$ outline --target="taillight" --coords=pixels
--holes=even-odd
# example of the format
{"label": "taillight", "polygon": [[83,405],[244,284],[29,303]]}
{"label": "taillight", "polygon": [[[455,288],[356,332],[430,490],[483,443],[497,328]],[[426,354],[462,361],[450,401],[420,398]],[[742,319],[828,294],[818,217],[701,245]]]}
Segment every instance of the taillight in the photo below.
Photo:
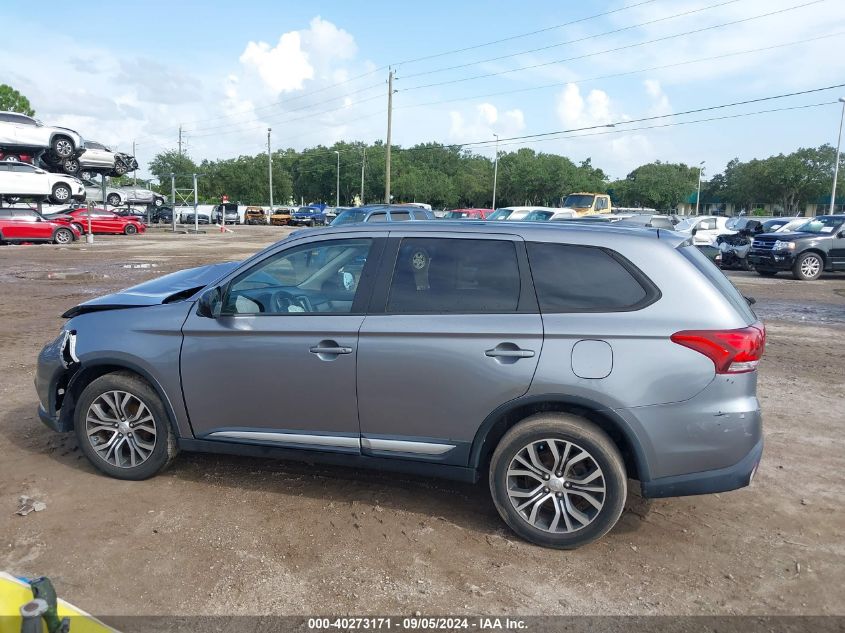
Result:
{"label": "taillight", "polygon": [[670,337],[672,341],[703,354],[713,361],[717,374],[733,374],[750,372],[756,369],[764,351],[766,334],[764,325],[759,322],[746,328],[730,330],[689,330],[677,332]]}

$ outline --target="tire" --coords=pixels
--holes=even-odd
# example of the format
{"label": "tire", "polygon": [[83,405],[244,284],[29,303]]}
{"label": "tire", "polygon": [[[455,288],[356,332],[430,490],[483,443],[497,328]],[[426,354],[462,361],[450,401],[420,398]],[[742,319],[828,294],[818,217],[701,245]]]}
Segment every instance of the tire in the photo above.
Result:
{"label": "tire", "polygon": [[53,243],[58,244],[71,244],[74,240],[74,234],[70,229],[66,228],[59,228],[54,232],[53,237]]}
{"label": "tire", "polygon": [[4,156],[3,160],[6,161],[12,162],[13,161],[20,161],[20,156],[15,154],[8,154]]}
{"label": "tire", "polygon": [[[100,377],[91,382],[81,393],[74,415],[75,433],[82,452],[97,469],[108,475],[119,479],[132,480],[144,480],[162,471],[178,453],[176,438],[161,400],[148,383],[136,375],[128,372],[115,372]],[[120,403],[125,403],[125,407],[118,404],[114,396],[114,392],[120,392]],[[99,450],[95,448],[95,443],[103,446]],[[101,455],[111,441],[112,445]],[[134,467],[131,457],[136,458]],[[96,402],[98,408],[91,408]]]}
{"label": "tire", "polygon": [[115,175],[119,177],[124,175],[128,172],[126,165],[121,161],[116,159],[113,171]]}
{"label": "tire", "polygon": [[52,193],[50,197],[50,200],[58,204],[62,204],[71,200],[72,192],[69,186],[63,183],[58,183],[53,186]]}
{"label": "tire", "polygon": [[71,226],[77,230],[80,234],[84,234],[86,233],[86,229],[82,224],[76,223],[71,223]]}
{"label": "tire", "polygon": [[121,198],[119,194],[113,193],[106,196],[106,203],[111,206],[119,206],[121,203]]}
{"label": "tire", "polygon": [[755,269],[759,276],[766,277],[772,277],[776,276],[779,271],[770,269]]}
{"label": "tire", "polygon": [[62,167],[65,173],[69,175],[76,176],[80,170],[80,166],[79,161],[75,158],[68,158],[62,162]]}
{"label": "tire", "polygon": [[[529,417],[512,427],[501,439],[492,456],[489,473],[489,486],[495,506],[507,525],[519,536],[535,544],[560,549],[575,549],[596,540],[605,534],[616,524],[623,510],[627,494],[627,478],[623,459],[618,449],[606,433],[583,418],[565,413],[541,413]],[[553,442],[559,457],[569,456],[560,477],[554,475],[554,452],[550,449]],[[588,457],[566,465],[574,457],[580,456],[585,451]],[[571,483],[579,479],[585,482],[581,491]],[[527,459],[535,475],[517,459]],[[508,475],[509,471],[524,472],[530,475]],[[526,497],[513,494],[530,490]],[[529,446],[538,460],[530,458]],[[604,492],[586,489],[602,488]],[[522,468],[512,469],[512,463]],[[516,504],[525,504],[519,510]],[[532,505],[530,499],[538,499]]]}
{"label": "tire", "polygon": [[153,203],[155,207],[162,207],[164,204],[164,200],[161,198],[154,198],[154,203]]}
{"label": "tire", "polygon": [[817,280],[821,275],[824,268],[824,260],[820,254],[812,252],[807,252],[800,255],[796,260],[792,268],[793,276],[796,280]]}
{"label": "tire", "polygon": [[132,224],[127,224],[124,229],[124,233],[127,235],[132,235],[137,234],[138,230],[136,226]]}
{"label": "tire", "polygon": [[51,142],[50,150],[61,159],[66,159],[72,157],[76,149],[71,139],[65,136],[55,136]]}

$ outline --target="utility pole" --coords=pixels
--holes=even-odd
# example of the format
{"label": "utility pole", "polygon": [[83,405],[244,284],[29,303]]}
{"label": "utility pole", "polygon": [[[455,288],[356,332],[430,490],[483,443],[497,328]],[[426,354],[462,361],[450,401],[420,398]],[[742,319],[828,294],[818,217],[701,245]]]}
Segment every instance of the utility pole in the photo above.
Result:
{"label": "utility pole", "polygon": [[362,207],[364,204],[364,191],[365,175],[366,153],[366,147],[364,147],[363,150],[362,164],[361,175],[361,187],[360,200]]}
{"label": "utility pole", "polygon": [[269,193],[270,207],[270,215],[273,211],[273,185],[272,164],[271,141],[271,133],[272,129],[268,127],[267,134],[267,143],[268,161],[269,183],[270,195]]}
{"label": "utility pole", "polygon": [[[198,227],[198,201],[197,178],[197,174],[193,173],[194,205],[195,232],[195,234],[199,234]],[[225,211],[220,212],[224,214],[221,218],[225,225]]]}
{"label": "utility pole", "polygon": [[706,161],[701,161],[699,167],[698,180],[698,184],[696,202],[696,206],[695,215],[698,216],[699,214],[700,197],[702,176],[703,167]]}
{"label": "utility pole", "polygon": [[[133,172],[133,186],[137,186],[137,167]],[[132,147],[132,154],[133,158],[135,158],[136,150],[136,144],[135,140],[133,140]]]}
{"label": "utility pole", "polygon": [[175,234],[176,230],[176,217],[177,213],[176,200],[175,175],[175,173],[171,173],[172,207],[171,217],[172,223],[172,230]]}
{"label": "utility pole", "polygon": [[181,123],[179,127],[178,144],[178,155],[181,160],[182,152],[182,127]]}
{"label": "utility pole", "polygon": [[390,68],[388,83],[388,99],[386,153],[385,164],[385,203],[390,205],[391,199],[390,189],[391,187],[391,156],[392,122],[392,105],[393,85],[394,71]]}
{"label": "utility pole", "polygon": [[339,151],[335,150],[334,152],[337,156],[336,182],[336,203],[335,208],[339,207],[340,195],[339,189],[340,183],[340,155]]}
{"label": "utility pole", "polygon": [[838,173],[840,158],[841,139],[842,135],[843,120],[845,120],[845,98],[841,97],[838,100],[843,103],[842,112],[840,120],[839,132],[836,155],[834,169],[833,181],[829,213],[833,215],[834,213],[836,189],[837,185]]}
{"label": "utility pole", "polygon": [[493,191],[492,202],[492,208],[495,212],[496,206],[496,200],[497,180],[498,158],[498,153],[499,135],[494,133],[496,140],[495,148],[494,169]]}

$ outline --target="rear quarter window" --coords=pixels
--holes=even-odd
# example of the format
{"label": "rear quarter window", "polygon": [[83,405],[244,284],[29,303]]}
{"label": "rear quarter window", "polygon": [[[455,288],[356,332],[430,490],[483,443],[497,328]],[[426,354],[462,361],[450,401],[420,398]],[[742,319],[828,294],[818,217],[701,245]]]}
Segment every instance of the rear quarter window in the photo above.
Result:
{"label": "rear quarter window", "polygon": [[719,268],[694,245],[680,246],[677,250],[716,287],[725,298],[749,324],[757,321],[757,317],[743,296]]}
{"label": "rear quarter window", "polygon": [[602,248],[567,244],[528,242],[529,261],[541,312],[548,313],[583,312],[608,312],[638,310],[657,300],[660,295],[659,291],[647,277],[619,254]]}

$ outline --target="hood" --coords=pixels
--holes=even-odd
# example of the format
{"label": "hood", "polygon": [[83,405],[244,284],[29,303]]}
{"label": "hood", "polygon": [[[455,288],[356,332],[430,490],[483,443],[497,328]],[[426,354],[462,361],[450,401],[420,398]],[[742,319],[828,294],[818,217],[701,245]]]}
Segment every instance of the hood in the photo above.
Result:
{"label": "hood", "polygon": [[68,310],[62,316],[67,319],[90,312],[158,305],[186,299],[201,289],[233,270],[240,262],[226,262],[175,272],[140,284],[115,293],[96,298]]}
{"label": "hood", "polygon": [[822,237],[829,234],[798,232],[780,233],[774,232],[776,233],[762,233],[754,235],[754,239],[761,239],[761,238],[778,240],[783,241],[790,241],[800,239]]}

